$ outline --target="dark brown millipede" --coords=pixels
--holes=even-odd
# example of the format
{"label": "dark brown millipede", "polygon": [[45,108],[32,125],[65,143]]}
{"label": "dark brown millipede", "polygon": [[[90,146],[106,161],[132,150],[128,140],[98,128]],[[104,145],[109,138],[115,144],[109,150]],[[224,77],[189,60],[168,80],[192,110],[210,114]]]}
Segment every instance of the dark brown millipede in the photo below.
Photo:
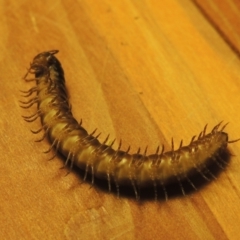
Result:
{"label": "dark brown millipede", "polygon": [[[198,172],[205,179],[206,166],[209,161],[216,162],[216,158],[220,158],[220,153],[227,148],[227,144],[240,140],[228,141],[228,135],[224,130],[227,124],[220,128],[221,123],[217,124],[210,133],[206,133],[206,125],[197,138],[193,137],[189,145],[183,146],[181,141],[179,148],[174,151],[174,144],[172,139],[172,150],[165,152],[163,147],[157,147],[155,154],[147,155],[147,148],[142,155],[139,150],[136,154],[129,154],[130,147],[127,151],[121,150],[121,140],[116,151],[112,147],[114,143],[107,145],[108,137],[103,143],[99,143],[98,136],[94,136],[95,131],[89,134],[82,126],[82,122],[78,123],[72,114],[67,95],[65,84],[64,73],[60,63],[55,55],[59,50],[53,50],[38,54],[33,60],[28,71],[24,77],[25,81],[35,81],[37,85],[27,91],[23,91],[25,97],[29,97],[36,92],[36,96],[27,101],[21,101],[24,108],[29,108],[36,103],[38,107],[37,112],[30,116],[24,116],[24,119],[29,122],[33,122],[40,116],[42,127],[37,131],[32,132],[36,134],[44,130],[43,138],[38,141],[42,141],[47,136],[51,144],[50,148],[47,152],[54,148],[56,152],[62,153],[66,157],[65,166],[69,163],[71,167],[75,165],[85,171],[84,181],[89,173],[92,175],[92,183],[94,183],[94,178],[102,178],[108,181],[109,190],[111,190],[111,182],[115,184],[119,196],[119,186],[125,185],[129,185],[133,187],[136,198],[139,199],[139,193],[138,189],[142,187],[153,187],[155,196],[157,199],[157,186],[162,187],[166,200],[168,196],[165,187],[167,184],[177,182],[180,186],[183,194],[185,194],[184,189],[181,183],[184,179],[195,189],[193,182],[189,178],[194,172]],[[31,79],[27,79],[28,73],[35,74],[35,78]]]}

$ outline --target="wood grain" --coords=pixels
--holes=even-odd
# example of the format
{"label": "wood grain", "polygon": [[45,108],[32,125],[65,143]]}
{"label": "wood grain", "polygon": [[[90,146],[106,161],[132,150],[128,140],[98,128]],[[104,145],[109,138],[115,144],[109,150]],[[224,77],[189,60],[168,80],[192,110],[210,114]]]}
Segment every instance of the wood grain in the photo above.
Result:
{"label": "wood grain", "polygon": [[51,156],[41,153],[49,147],[48,141],[36,144],[34,140],[40,137],[32,135],[29,129],[38,129],[41,125],[37,121],[31,124],[24,122],[21,116],[31,114],[35,109],[25,110],[19,107],[20,89],[27,90],[31,85],[24,82],[22,78],[33,57],[39,52],[54,49],[60,49],[58,56],[64,68],[74,116],[78,119],[83,119],[83,125],[90,132],[97,127],[103,140],[108,133],[119,142],[122,138],[124,150],[130,144],[134,153],[140,145],[143,149],[147,144],[149,153],[155,151],[157,145],[164,143],[169,151],[172,136],[177,144],[183,139],[185,144],[208,123],[209,129],[222,120],[230,123],[227,129],[231,140],[240,137],[240,109],[239,28],[239,3],[235,0],[225,1],[224,6],[220,0],[202,1],[178,0],[130,0],[107,0],[55,1],[48,5],[27,0],[15,1],[1,1],[0,48],[1,96],[0,100],[1,124],[0,211],[0,239],[176,239],[239,239],[240,203],[240,144],[236,143],[229,146],[230,151],[234,154],[227,169],[220,174],[216,180],[188,196],[179,196],[168,201],[147,201],[139,203],[134,199],[122,197],[118,200],[115,194],[103,191],[96,186],[90,187],[89,183],[81,183],[82,176],[74,172],[64,177],[67,171],[58,169],[63,165],[63,160],[60,156],[51,161],[46,160]]}

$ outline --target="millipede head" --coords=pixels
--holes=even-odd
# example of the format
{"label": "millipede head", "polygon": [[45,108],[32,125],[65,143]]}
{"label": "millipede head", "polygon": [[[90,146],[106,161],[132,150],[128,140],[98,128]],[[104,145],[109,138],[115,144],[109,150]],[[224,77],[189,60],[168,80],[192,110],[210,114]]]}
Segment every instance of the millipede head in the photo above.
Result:
{"label": "millipede head", "polygon": [[53,64],[53,63],[57,61],[56,58],[55,58],[52,56],[59,52],[57,51],[59,50],[53,50],[49,51],[43,52],[34,57],[33,61],[30,65],[30,70],[29,68],[28,72],[36,74],[45,74],[49,72],[49,71],[48,67]]}

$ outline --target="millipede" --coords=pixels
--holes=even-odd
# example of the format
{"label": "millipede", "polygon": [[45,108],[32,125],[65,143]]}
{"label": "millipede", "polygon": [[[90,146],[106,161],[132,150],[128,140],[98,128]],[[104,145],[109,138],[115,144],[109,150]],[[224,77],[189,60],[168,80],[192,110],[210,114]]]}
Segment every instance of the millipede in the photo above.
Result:
{"label": "millipede", "polygon": [[[73,116],[71,110],[65,85],[64,72],[60,62],[54,55],[58,53],[58,49],[41,53],[34,57],[29,69],[24,77],[25,81],[35,81],[36,85],[27,91],[22,91],[23,97],[30,98],[26,101],[20,101],[23,108],[29,108],[37,103],[37,112],[31,115],[22,117],[28,122],[32,122],[39,118],[41,119],[41,128],[36,131],[30,130],[35,134],[44,131],[43,137],[37,141],[43,141],[47,136],[51,145],[49,149],[44,152],[50,152],[53,148],[55,152],[52,158],[59,152],[66,158],[64,166],[70,165],[70,169],[75,166],[81,169],[85,172],[82,180],[86,180],[88,173],[91,177],[91,183],[94,184],[95,178],[107,180],[109,192],[114,183],[118,197],[120,186],[128,186],[132,187],[137,200],[139,199],[139,189],[143,187],[146,188],[153,188],[155,199],[158,199],[158,188],[162,188],[166,201],[169,197],[166,188],[167,184],[176,183],[180,186],[181,191],[185,196],[185,191],[181,181],[187,181],[193,189],[197,189],[190,177],[196,173],[200,174],[203,178],[209,180],[209,177],[206,176],[206,172],[215,177],[207,167],[209,163],[214,162],[221,168],[221,160],[224,164],[224,159],[221,158],[221,153],[226,150],[228,143],[238,142],[240,139],[229,141],[228,135],[224,130],[227,124],[222,125],[222,122],[218,124],[207,134],[207,124],[199,135],[192,137],[189,145],[183,146],[182,140],[178,149],[174,150],[174,143],[172,139],[172,146],[170,151],[164,151],[164,145],[158,146],[155,153],[147,155],[147,147],[144,152],[140,154],[140,147],[135,154],[130,154],[130,146],[125,152],[121,148],[121,141],[116,149],[113,148],[114,140],[111,144],[107,144],[108,137],[101,143],[98,139],[99,135],[95,136],[96,130],[89,134],[82,126],[82,121],[78,122]],[[34,78],[29,79],[28,74],[35,74]]]}

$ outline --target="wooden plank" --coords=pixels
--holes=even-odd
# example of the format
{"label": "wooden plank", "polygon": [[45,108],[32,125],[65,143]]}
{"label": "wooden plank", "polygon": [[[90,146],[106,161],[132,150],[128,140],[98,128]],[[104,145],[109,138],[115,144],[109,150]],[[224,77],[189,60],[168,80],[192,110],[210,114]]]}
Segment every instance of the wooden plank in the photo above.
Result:
{"label": "wooden plank", "polygon": [[1,102],[1,133],[0,148],[1,152],[0,209],[1,239],[189,239],[236,239],[240,238],[238,228],[240,205],[239,195],[240,167],[238,161],[240,154],[239,143],[231,144],[229,149],[237,157],[232,157],[228,168],[220,173],[216,180],[188,196],[179,196],[167,200],[137,202],[134,198],[122,197],[118,199],[115,193],[108,193],[99,183],[91,188],[89,182],[81,184],[82,174],[74,172],[64,177],[68,170],[58,170],[63,164],[63,160],[60,156],[51,161],[46,160],[52,155],[45,155],[41,152],[49,147],[48,142],[35,143],[34,139],[42,137],[31,134],[30,129],[38,129],[41,124],[37,121],[31,124],[24,122],[20,116],[32,113],[35,109],[25,110],[19,107],[20,94],[19,89],[27,90],[31,85],[21,80],[30,61],[39,52],[52,49],[60,49],[58,57],[63,65],[74,116],[78,119],[83,119],[83,125],[89,132],[98,127],[102,141],[109,132],[113,138],[123,139],[123,148],[132,147],[132,152],[136,152],[139,146],[143,148],[148,145],[149,153],[155,151],[157,145],[163,143],[170,150],[172,136],[178,144],[182,138],[185,144],[189,143],[192,136],[199,133],[207,122],[210,128],[222,120],[230,123],[227,129],[231,140],[239,137],[239,129],[240,81],[239,58],[193,2],[187,0],[137,1],[118,0],[114,1],[102,0],[100,5],[96,0],[68,1],[55,1],[46,6],[40,2],[11,0],[1,4],[2,23],[0,27],[1,42],[0,40]]}
{"label": "wooden plank", "polygon": [[239,17],[240,11],[240,2],[236,0],[228,0],[224,1],[216,0],[205,0],[201,1],[197,0],[192,0],[195,4],[209,22],[216,30],[226,42],[230,46],[234,52],[239,55],[240,45],[240,32],[239,27],[240,21]]}

